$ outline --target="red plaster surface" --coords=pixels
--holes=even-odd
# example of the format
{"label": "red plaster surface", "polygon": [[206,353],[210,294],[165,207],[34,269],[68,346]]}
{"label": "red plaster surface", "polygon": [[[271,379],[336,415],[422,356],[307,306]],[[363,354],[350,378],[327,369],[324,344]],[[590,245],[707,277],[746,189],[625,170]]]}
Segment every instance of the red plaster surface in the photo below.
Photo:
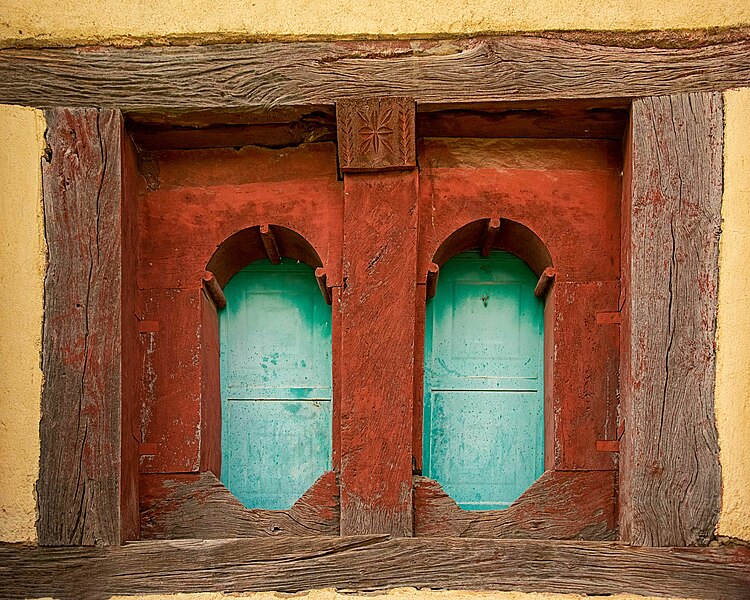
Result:
{"label": "red plaster surface", "polygon": [[140,290],[141,304],[139,315],[146,320],[159,320],[159,331],[140,333],[140,353],[142,369],[141,398],[141,442],[156,445],[156,454],[141,456],[141,473],[180,473],[197,471],[200,463],[201,385],[201,287],[191,289],[157,289]]}
{"label": "red plaster surface", "polygon": [[215,367],[220,363],[220,342],[217,310],[212,299],[202,289],[201,298],[200,366],[201,370],[201,427],[200,450],[200,468],[201,472],[211,471],[218,478],[221,472],[221,390],[219,369]]}

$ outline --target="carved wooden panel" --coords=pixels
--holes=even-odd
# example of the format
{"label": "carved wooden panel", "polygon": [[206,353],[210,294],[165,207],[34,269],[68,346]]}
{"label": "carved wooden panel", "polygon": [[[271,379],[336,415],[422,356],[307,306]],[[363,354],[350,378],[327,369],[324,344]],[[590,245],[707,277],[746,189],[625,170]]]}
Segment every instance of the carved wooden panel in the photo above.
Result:
{"label": "carved wooden panel", "polygon": [[336,106],[338,137],[338,152],[341,171],[359,171],[409,169],[416,167],[415,142],[415,103],[412,98],[396,97],[382,97],[345,100],[337,101]]}

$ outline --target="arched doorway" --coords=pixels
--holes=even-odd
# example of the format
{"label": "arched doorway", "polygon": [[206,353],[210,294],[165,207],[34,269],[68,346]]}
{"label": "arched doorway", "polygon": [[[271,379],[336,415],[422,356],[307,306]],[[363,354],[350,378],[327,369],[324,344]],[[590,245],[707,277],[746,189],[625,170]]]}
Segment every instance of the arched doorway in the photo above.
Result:
{"label": "arched doorway", "polygon": [[223,289],[228,305],[220,314],[222,425],[222,482],[247,508],[288,509],[331,465],[332,413],[331,352],[331,309],[320,292],[311,266],[284,257],[278,265],[266,260],[257,260],[235,274]]}
{"label": "arched doorway", "polygon": [[533,294],[538,278],[525,262],[506,251],[492,251],[485,258],[477,251],[459,253],[441,266],[439,284],[434,298],[428,302],[426,315],[423,456],[423,474],[439,482],[448,494],[463,508],[471,510],[506,508],[542,474],[544,467],[544,359],[544,302]]}

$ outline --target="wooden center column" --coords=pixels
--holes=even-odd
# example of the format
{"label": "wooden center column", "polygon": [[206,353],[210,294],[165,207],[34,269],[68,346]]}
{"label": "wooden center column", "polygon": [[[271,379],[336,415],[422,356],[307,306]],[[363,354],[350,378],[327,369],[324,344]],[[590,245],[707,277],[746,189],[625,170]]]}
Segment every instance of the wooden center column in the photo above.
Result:
{"label": "wooden center column", "polygon": [[343,282],[340,305],[342,328],[340,435],[341,449],[340,480],[341,502],[341,535],[382,534],[410,537],[413,533],[412,502],[412,415],[414,367],[418,181],[415,148],[415,104],[413,99],[387,97],[348,100],[337,102],[338,151],[345,192],[344,215]]}

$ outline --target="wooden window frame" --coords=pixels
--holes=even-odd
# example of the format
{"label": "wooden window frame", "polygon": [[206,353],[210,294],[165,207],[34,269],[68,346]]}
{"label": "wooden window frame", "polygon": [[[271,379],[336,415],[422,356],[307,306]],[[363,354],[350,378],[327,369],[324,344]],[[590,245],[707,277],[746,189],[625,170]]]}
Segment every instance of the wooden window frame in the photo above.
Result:
{"label": "wooden window frame", "polygon": [[[49,151],[43,165],[46,234],[49,246],[43,341],[42,454],[39,485],[39,547],[2,544],[3,588],[19,596],[100,597],[119,592],[299,590],[322,586],[364,590],[396,586],[503,589],[587,593],[627,592],[713,598],[746,598],[750,583],[750,550],[741,546],[709,547],[718,518],[722,486],[713,410],[714,342],[722,181],[723,89],[750,84],[750,31],[704,33],[696,48],[696,33],[670,34],[641,50],[645,37],[620,35],[603,46],[596,34],[551,39],[524,37],[438,42],[348,44],[344,43],[261,44],[231,47],[111,49],[97,50],[0,50],[0,101],[35,106],[96,106],[102,108],[47,111]],[[136,165],[126,137],[123,117],[157,121],[170,113],[183,122],[276,104],[291,114],[303,114],[344,97],[397,95],[406,91],[423,107],[546,102],[559,99],[625,98],[632,104],[624,174],[622,336],[622,409],[626,427],[621,442],[620,541],[615,543],[364,536],[196,541],[145,542],[116,546],[131,535],[136,507],[133,495],[132,435],[121,428],[124,392],[130,387],[122,349],[134,340],[123,332],[138,331],[131,308],[134,224],[122,206],[132,195],[121,175]],[[228,90],[214,82],[212,72],[244,70]],[[269,59],[285,79],[268,78]],[[118,75],[126,62],[132,75],[125,83]],[[112,548],[44,548],[97,544]]]}

